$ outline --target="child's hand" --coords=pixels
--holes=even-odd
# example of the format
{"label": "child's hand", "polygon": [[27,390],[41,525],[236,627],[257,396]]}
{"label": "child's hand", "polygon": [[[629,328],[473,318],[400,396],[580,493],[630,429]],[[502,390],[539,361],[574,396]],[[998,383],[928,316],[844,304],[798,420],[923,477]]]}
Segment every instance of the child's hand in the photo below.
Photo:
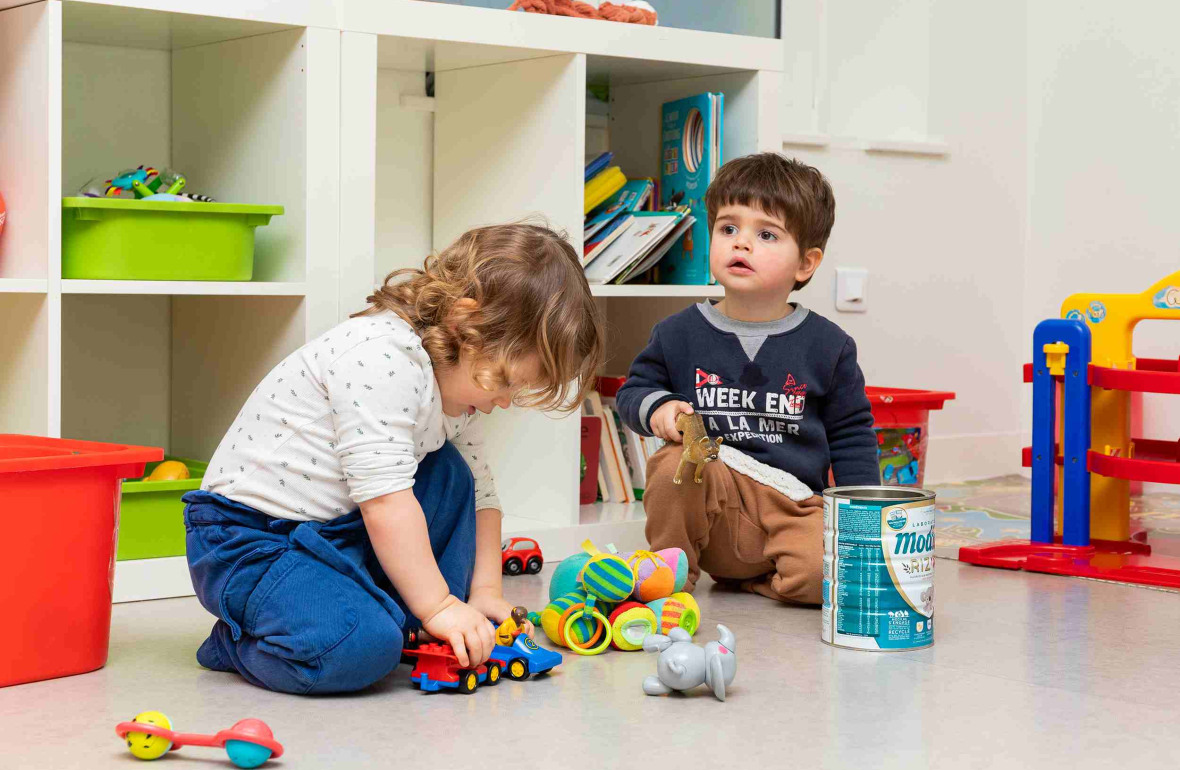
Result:
{"label": "child's hand", "polygon": [[677,418],[681,413],[690,414],[694,412],[692,405],[684,401],[674,400],[661,405],[651,416],[649,422],[653,434],[666,441],[674,443],[681,443],[683,438],[676,426]]}
{"label": "child's hand", "polygon": [[431,636],[449,643],[453,649],[456,657],[461,665],[466,668],[482,665],[489,658],[494,646],[494,629],[486,616],[479,610],[450,595],[445,602],[443,608],[437,611],[427,620],[423,622],[423,627]]}
{"label": "child's hand", "polygon": [[[476,591],[470,596],[468,604],[480,611],[497,626],[501,624],[511,616],[513,605],[496,592],[492,591]],[[535,629],[532,623],[526,620],[521,626],[527,636],[533,636]]]}

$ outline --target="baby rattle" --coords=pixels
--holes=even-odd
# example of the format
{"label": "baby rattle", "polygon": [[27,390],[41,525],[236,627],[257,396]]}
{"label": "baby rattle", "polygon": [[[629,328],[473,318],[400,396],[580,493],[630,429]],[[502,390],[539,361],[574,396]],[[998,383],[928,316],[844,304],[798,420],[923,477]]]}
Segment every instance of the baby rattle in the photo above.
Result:
{"label": "baby rattle", "polygon": [[231,762],[239,768],[256,768],[270,759],[282,756],[284,748],[274,739],[271,728],[259,719],[242,719],[229,728],[212,735],[191,734],[174,732],[168,717],[157,711],[145,711],[135,716],[132,721],[116,725],[116,734],[124,740],[133,756],[143,760],[154,760],[185,746],[221,747],[225,749]]}

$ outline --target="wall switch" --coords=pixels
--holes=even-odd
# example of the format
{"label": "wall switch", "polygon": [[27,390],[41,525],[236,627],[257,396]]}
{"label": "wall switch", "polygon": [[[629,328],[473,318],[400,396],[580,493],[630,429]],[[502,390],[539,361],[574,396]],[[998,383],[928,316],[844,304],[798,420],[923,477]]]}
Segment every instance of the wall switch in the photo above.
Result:
{"label": "wall switch", "polygon": [[861,268],[836,268],[836,310],[840,312],[867,312],[867,290],[868,270]]}

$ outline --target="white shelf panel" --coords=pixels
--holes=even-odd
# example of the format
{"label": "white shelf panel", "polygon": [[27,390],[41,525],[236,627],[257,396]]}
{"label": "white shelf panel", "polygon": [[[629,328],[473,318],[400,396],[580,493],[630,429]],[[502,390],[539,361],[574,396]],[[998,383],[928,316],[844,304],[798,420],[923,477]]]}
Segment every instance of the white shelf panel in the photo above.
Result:
{"label": "white shelf panel", "polygon": [[788,133],[783,135],[782,142],[784,146],[801,147],[813,147],[820,148],[829,146],[832,142],[832,138],[826,134],[816,134],[804,133],[792,134]]}
{"label": "white shelf panel", "polygon": [[281,30],[311,26],[335,27],[336,14],[333,0],[285,0],[281,3],[270,0],[66,0],[62,34],[66,41],[105,45],[162,50],[174,50],[258,35]]}
{"label": "white shelf panel", "polygon": [[306,284],[299,282],[215,282],[193,281],[114,281],[69,279],[61,281],[63,294],[155,295],[238,296],[306,296]]}
{"label": "white shelf panel", "polygon": [[724,287],[720,285],[707,286],[695,285],[610,285],[594,284],[590,286],[593,296],[602,297],[624,297],[647,298],[672,297],[724,297]]}
{"label": "white shelf panel", "polygon": [[0,278],[0,293],[39,294],[47,293],[48,287],[48,283],[46,279],[38,279]]}
{"label": "white shelf panel", "polygon": [[930,157],[942,157],[950,154],[950,146],[945,142],[935,139],[912,141],[878,140],[868,139],[860,142],[860,148],[869,153],[932,156]]}
{"label": "white shelf panel", "polygon": [[[399,39],[382,43],[378,64],[385,68],[449,70],[566,53],[582,53],[594,58],[589,65],[590,75],[606,72],[625,78],[634,76],[652,80],[738,70],[783,71],[782,41],[775,39],[581,19],[409,0],[339,0],[341,28],[347,31],[370,33]],[[658,62],[676,66],[634,69],[635,61]],[[414,45],[411,40],[430,41],[430,45]]]}

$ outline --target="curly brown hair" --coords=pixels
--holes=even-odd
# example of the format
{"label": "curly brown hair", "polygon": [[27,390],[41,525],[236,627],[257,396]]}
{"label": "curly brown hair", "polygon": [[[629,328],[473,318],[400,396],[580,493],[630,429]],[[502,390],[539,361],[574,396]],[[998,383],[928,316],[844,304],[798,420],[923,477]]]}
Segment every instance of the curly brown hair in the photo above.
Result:
{"label": "curly brown hair", "polygon": [[[516,397],[516,405],[569,413],[579,408],[604,360],[604,326],[601,313],[591,293],[579,257],[564,235],[542,226],[518,223],[470,229],[438,254],[427,257],[422,268],[408,268],[391,272],[383,285],[367,298],[370,306],[352,317],[391,311],[410,324],[421,337],[424,348],[437,368],[452,368],[464,354],[474,362],[475,382],[491,391],[508,386],[512,369],[534,353],[540,363],[541,381]],[[474,300],[474,307],[459,301],[464,299]]]}

